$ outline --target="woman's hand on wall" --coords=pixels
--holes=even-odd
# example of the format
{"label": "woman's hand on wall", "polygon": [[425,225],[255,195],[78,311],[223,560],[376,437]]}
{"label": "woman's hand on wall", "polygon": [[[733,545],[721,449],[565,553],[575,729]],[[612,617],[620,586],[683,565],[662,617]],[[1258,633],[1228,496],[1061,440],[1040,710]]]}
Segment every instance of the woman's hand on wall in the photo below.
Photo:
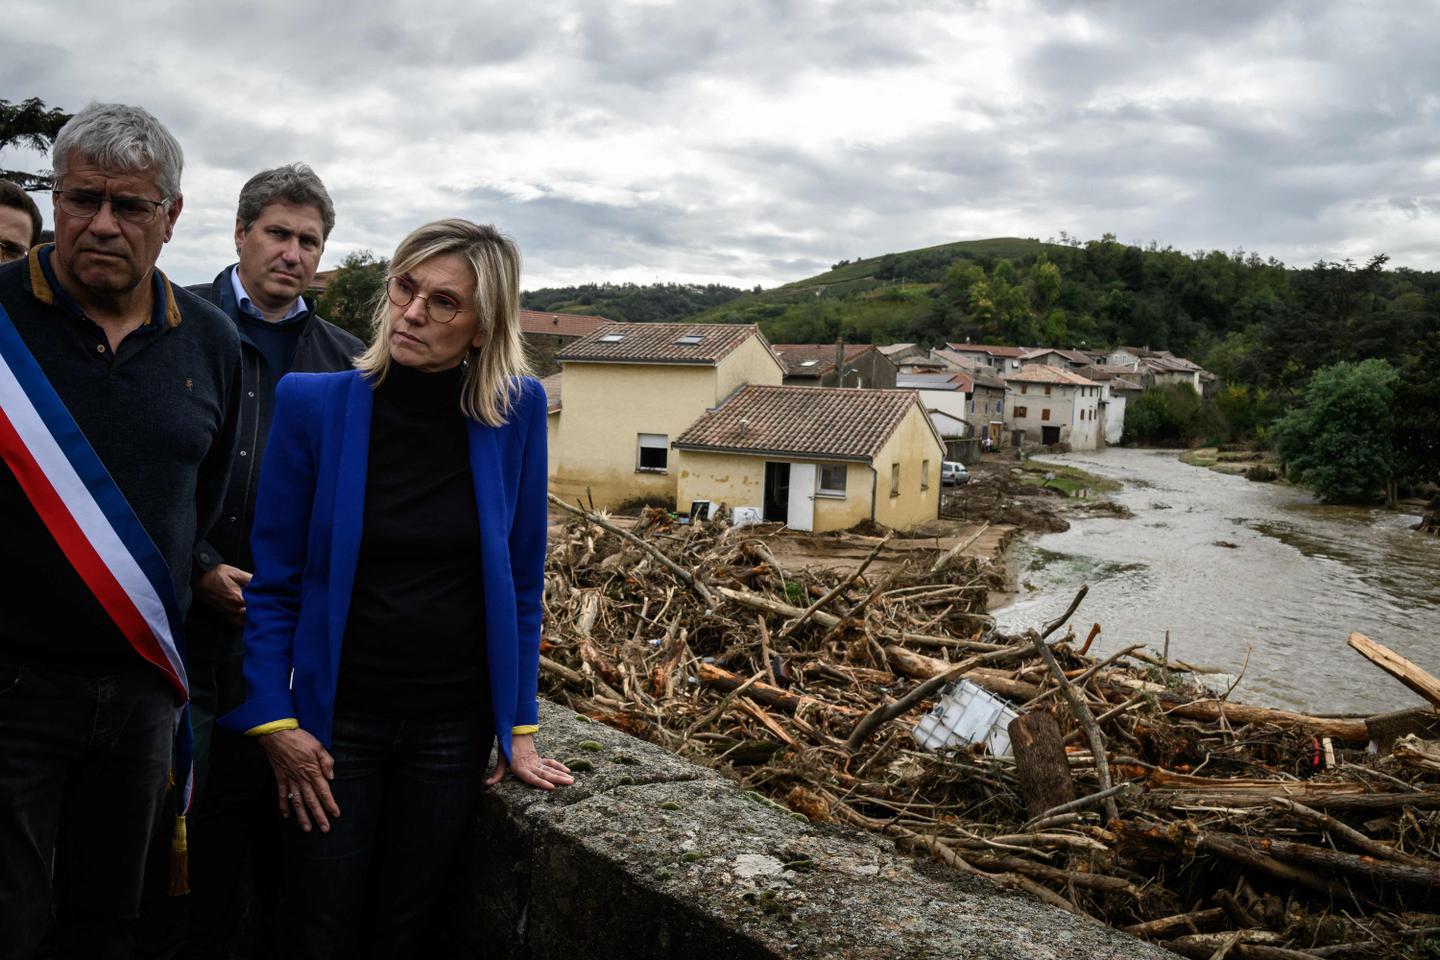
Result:
{"label": "woman's hand on wall", "polygon": [[485,781],[486,786],[492,786],[500,782],[509,773],[525,783],[540,789],[551,790],[558,786],[570,785],[575,781],[568,768],[558,760],[541,757],[535,749],[532,735],[524,734],[512,737],[512,762],[508,762],[503,752],[499,752],[496,767]]}
{"label": "woman's hand on wall", "polygon": [[286,818],[294,814],[302,830],[308,832],[316,825],[323,832],[329,832],[329,817],[339,817],[341,812],[329,788],[328,781],[333,778],[333,759],[316,738],[303,729],[289,729],[261,735],[258,739],[265,750],[273,770],[278,791],[277,796],[281,815]]}

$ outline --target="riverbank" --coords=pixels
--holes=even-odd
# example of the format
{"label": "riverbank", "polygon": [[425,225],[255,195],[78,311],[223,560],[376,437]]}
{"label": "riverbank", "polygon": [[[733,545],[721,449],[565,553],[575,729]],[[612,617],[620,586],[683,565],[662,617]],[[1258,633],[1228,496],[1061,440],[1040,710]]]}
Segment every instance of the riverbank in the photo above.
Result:
{"label": "riverbank", "polygon": [[1284,465],[1268,450],[1204,447],[1181,451],[1178,456],[1180,462],[1209,469],[1222,474],[1243,476],[1262,482],[1284,479]]}
{"label": "riverbank", "polygon": [[[1227,942],[1233,956],[1337,956],[1402,948],[1440,925],[1440,918],[1416,916],[1440,881],[1434,850],[1439,828],[1440,778],[1409,734],[1436,735],[1433,710],[1360,718],[1272,711],[1188,682],[1182,655],[1150,656],[1139,641],[1102,654],[1110,623],[1088,627],[1097,590],[1080,590],[1060,609],[1042,610],[1013,629],[992,627],[978,606],[990,584],[989,564],[935,550],[888,570],[794,569],[748,530],[730,530],[723,516],[678,533],[671,517],[647,513],[632,529],[643,541],[605,538],[609,522],[595,516],[567,525],[552,545],[547,570],[544,689],[583,716],[641,736],[740,782],[754,802],[811,822],[863,827],[966,874],[989,879],[1160,942],[1186,956],[1208,957]],[[709,824],[636,847],[633,816],[621,816],[632,836],[617,848],[637,856],[642,874],[663,885],[731,855]],[[814,901],[806,878],[838,869],[831,859],[771,842],[774,882],[746,902],[789,920]],[[605,770],[629,787],[647,782],[629,749],[622,768],[602,768],[607,746],[586,737],[566,761],[582,775]],[[962,698],[993,695],[1013,712],[987,733],[991,715],[964,708]],[[683,792],[639,801],[679,817],[699,801]],[[1364,669],[1393,705],[1405,689],[1353,661],[1351,679]],[[781,884],[785,868],[804,876]]]}
{"label": "riverbank", "polygon": [[1001,629],[1011,630],[1052,617],[1084,582],[1091,585],[1086,616],[1103,627],[1096,649],[1108,653],[1136,643],[1162,651],[1168,635],[1172,656],[1211,665],[1244,679],[1235,697],[1272,707],[1305,711],[1379,712],[1405,705],[1375,685],[1356,681],[1353,658],[1343,642],[1351,629],[1371,635],[1427,663],[1440,662],[1440,587],[1433,574],[1440,561],[1440,540],[1415,532],[1419,513],[1320,504],[1304,489],[1287,484],[1260,484],[1218,471],[1197,470],[1179,460],[1178,451],[1113,448],[1047,458],[1125,484],[1108,499],[1134,516],[1130,519],[1070,514],[1066,531],[1025,537],[1007,565],[1022,586],[1011,602],[991,609]]}

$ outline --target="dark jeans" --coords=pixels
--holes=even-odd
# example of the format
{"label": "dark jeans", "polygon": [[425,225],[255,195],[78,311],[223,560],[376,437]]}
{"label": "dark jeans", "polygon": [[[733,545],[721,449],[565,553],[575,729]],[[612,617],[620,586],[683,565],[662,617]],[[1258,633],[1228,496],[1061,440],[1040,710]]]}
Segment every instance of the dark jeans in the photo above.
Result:
{"label": "dark jeans", "polygon": [[0,664],[0,959],[34,957],[50,921],[57,836],[63,837],[56,930],[61,957],[128,958],[140,896],[145,854],[165,793],[176,719],[174,693],[155,668],[142,664],[124,673],[96,678],[72,675],[48,669]]}
{"label": "dark jeans", "polygon": [[396,720],[336,711],[333,740],[334,778],[330,786],[341,811],[328,833],[301,831],[293,819],[283,827],[284,879],[282,950],[297,960],[362,957],[403,958],[422,956],[431,916],[475,812],[494,736],[488,707],[480,706],[470,718],[432,720]]}

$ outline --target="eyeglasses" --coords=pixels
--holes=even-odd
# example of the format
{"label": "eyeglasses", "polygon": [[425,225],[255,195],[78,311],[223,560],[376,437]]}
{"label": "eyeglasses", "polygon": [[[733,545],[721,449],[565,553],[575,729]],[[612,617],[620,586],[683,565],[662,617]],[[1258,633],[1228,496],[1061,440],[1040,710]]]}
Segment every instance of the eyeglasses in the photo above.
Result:
{"label": "eyeglasses", "polygon": [[21,259],[28,253],[28,247],[8,240],[0,240],[0,263]]}
{"label": "eyeglasses", "polygon": [[405,308],[418,298],[424,301],[427,315],[432,321],[443,324],[451,323],[462,308],[461,304],[449,295],[442,293],[420,294],[413,282],[405,276],[391,277],[387,280],[387,295],[390,302],[398,307]]}
{"label": "eyeglasses", "polygon": [[118,219],[137,225],[147,224],[153,221],[161,210],[170,203],[170,197],[157,201],[131,196],[107,196],[88,191],[56,189],[52,191],[62,211],[68,215],[80,219],[90,219],[96,216],[107,201],[110,205],[112,214]]}

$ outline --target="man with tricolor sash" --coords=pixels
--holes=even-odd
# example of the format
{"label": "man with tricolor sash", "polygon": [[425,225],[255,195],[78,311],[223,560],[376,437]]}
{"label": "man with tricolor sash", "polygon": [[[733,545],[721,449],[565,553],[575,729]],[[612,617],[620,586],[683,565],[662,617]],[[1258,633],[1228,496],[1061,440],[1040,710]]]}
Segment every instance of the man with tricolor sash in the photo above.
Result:
{"label": "man with tricolor sash", "polygon": [[34,957],[54,911],[60,956],[127,957],[140,896],[146,848],[170,781],[182,815],[190,796],[188,686],[182,633],[198,532],[208,530],[218,515],[235,443],[240,354],[234,326],[214,307],[170,282],[154,265],[182,210],[180,145],[152,115],[137,107],[96,103],[72,117],[53,142],[55,243],[33,248],[26,259],[0,268],[0,620],[0,958]]}

